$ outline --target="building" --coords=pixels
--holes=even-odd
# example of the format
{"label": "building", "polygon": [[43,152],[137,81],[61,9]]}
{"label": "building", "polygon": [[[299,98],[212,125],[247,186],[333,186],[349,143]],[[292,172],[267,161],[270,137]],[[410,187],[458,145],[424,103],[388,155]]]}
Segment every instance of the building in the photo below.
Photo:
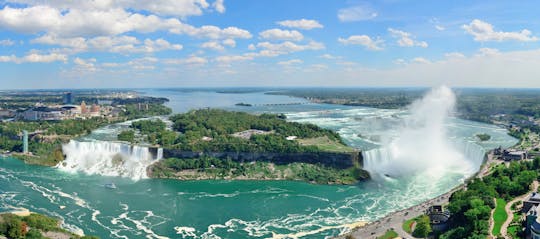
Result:
{"label": "building", "polygon": [[68,105],[74,104],[73,103],[73,97],[72,92],[66,92],[63,97],[63,104]]}
{"label": "building", "polygon": [[512,151],[504,150],[502,155],[502,159],[505,161],[520,160],[527,159],[528,155],[527,156],[527,151]]}
{"label": "building", "polygon": [[81,106],[80,104],[80,108],[81,114],[86,114],[88,111],[85,101],[82,101]]}
{"label": "building", "polygon": [[540,211],[540,207],[536,205],[530,208],[526,215],[526,232],[527,238],[536,239],[540,239],[540,217],[539,219]]}
{"label": "building", "polygon": [[449,211],[444,209],[442,205],[434,205],[430,207],[429,207],[426,213],[430,220],[430,224],[432,228],[433,231],[440,232],[446,230],[448,227],[448,221],[450,217],[450,213]]}
{"label": "building", "polygon": [[536,192],[533,192],[527,199],[523,201],[523,203],[522,212],[525,213],[529,212],[529,211],[532,207],[540,205],[540,194]]}
{"label": "building", "polygon": [[38,107],[32,108],[27,110],[22,113],[22,118],[25,120],[29,121],[46,120],[61,120],[65,117],[61,109],[45,107],[41,106],[42,107]]}
{"label": "building", "polygon": [[95,117],[101,116],[100,115],[100,106],[99,106],[95,104],[93,104],[90,108],[90,113],[89,111],[90,116]]}

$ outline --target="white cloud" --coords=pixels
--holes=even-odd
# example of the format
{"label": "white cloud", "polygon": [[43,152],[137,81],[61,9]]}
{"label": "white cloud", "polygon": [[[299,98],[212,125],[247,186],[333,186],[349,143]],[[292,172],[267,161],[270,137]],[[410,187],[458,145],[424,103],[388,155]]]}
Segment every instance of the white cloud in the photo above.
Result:
{"label": "white cloud", "polygon": [[457,59],[461,59],[465,58],[465,55],[461,53],[457,52],[450,52],[445,54],[445,58],[446,58],[450,60]]}
{"label": "white cloud", "polygon": [[224,13],[226,9],[225,8],[224,4],[224,0],[216,0],[212,5],[216,11],[220,13]]}
{"label": "white cloud", "polygon": [[500,55],[500,51],[498,49],[490,48],[480,48],[478,51],[477,56],[493,56]]}
{"label": "white cloud", "polygon": [[220,56],[216,58],[216,61],[219,63],[226,63],[226,64],[238,61],[242,61],[253,60],[253,57],[249,56],[241,55],[229,55],[227,56]]}
{"label": "white cloud", "polygon": [[281,61],[277,63],[278,65],[285,66],[290,66],[295,64],[299,64],[303,63],[303,61],[299,59],[290,59],[292,60],[285,61]]}
{"label": "white cloud", "polygon": [[248,47],[249,50],[256,50],[256,46],[253,44],[249,44]]}
{"label": "white cloud", "polygon": [[82,59],[78,57],[73,60],[73,61],[76,66],[76,71],[83,72],[93,72],[97,71],[97,69],[94,63],[96,62],[96,59],[94,58],[86,59]]}
{"label": "white cloud", "polygon": [[82,37],[66,38],[62,38],[52,35],[45,35],[38,38],[31,40],[31,43],[35,43],[61,46],[71,48],[70,53],[77,53],[87,51],[104,51],[122,53],[150,53],[168,50],[180,50],[184,47],[179,44],[172,44],[166,40],[160,38],[155,40],[147,39],[142,42],[136,38],[131,36],[103,36],[86,39]]}
{"label": "white cloud", "polygon": [[309,50],[321,50],[325,48],[324,44],[318,42],[312,41],[304,45],[296,44],[287,40],[286,42],[280,43],[279,44],[267,42],[259,42],[256,47],[264,49],[267,51],[261,51],[260,54],[264,56],[273,56],[292,53],[295,52]]}
{"label": "white cloud", "polygon": [[440,25],[435,25],[435,28],[440,31],[444,31],[445,29],[446,28]]}
{"label": "white cloud", "polygon": [[303,35],[299,32],[295,30],[290,31],[288,30],[283,30],[275,28],[274,29],[270,29],[259,33],[259,35],[262,39],[273,40],[297,41],[301,41],[303,39]]}
{"label": "white cloud", "polygon": [[392,28],[388,28],[388,30],[394,38],[399,38],[397,41],[398,45],[404,47],[410,47],[417,46],[425,48],[429,46],[428,45],[427,42],[423,41],[418,41],[414,40],[412,35],[410,33],[399,30],[394,29]]}
{"label": "white cloud", "polygon": [[310,30],[316,28],[323,28],[323,25],[321,24],[317,21],[315,20],[302,19],[298,20],[287,20],[275,22],[279,25],[286,27],[293,28],[297,28],[305,30]]}
{"label": "white cloud", "polygon": [[0,56],[0,62],[13,62],[18,64],[23,63],[48,63],[60,61],[65,62],[67,62],[68,58],[66,55],[54,53],[47,54],[31,53],[21,58],[14,56],[16,55],[4,56]]}
{"label": "white cloud", "polygon": [[428,64],[432,62],[422,57],[415,57],[417,58],[413,58],[412,62],[414,63],[421,64]]}
{"label": "white cloud", "polygon": [[[119,35],[130,32],[134,32],[147,33],[159,31],[167,31],[177,34],[185,34],[191,36],[202,38],[219,39],[231,39],[240,38],[245,39],[253,37],[248,31],[235,27],[220,28],[215,26],[207,25],[199,27],[195,27],[181,22],[175,18],[162,18],[155,15],[146,15],[129,12],[122,8],[82,10],[77,8],[61,9],[43,5],[38,5],[22,8],[12,8],[7,6],[0,10],[0,24],[1,28],[7,29],[23,33],[35,34],[45,32],[46,34],[64,38]],[[152,1],[140,1],[143,2],[154,2]]]}
{"label": "white cloud", "polygon": [[[116,8],[120,8],[131,9],[139,11],[146,11],[163,16],[172,16],[184,18],[185,17],[202,15],[204,10],[209,8],[210,6],[206,0],[154,0],[150,1],[128,0],[113,1],[107,0],[79,1],[51,0],[49,1],[35,0],[8,0],[8,2],[18,3],[22,3],[30,5],[45,5],[60,9],[78,9],[86,11],[106,10]],[[212,6],[219,12],[224,11],[223,1],[216,1]]]}
{"label": "white cloud", "polygon": [[226,39],[222,41],[222,44],[226,46],[234,48],[236,45],[236,41],[232,39]]}
{"label": "white cloud", "polygon": [[222,51],[226,48],[219,43],[220,42],[214,41],[208,41],[210,42],[205,42],[200,46],[203,48],[219,51]]}
{"label": "white cloud", "polygon": [[207,63],[208,61],[206,58],[197,56],[196,55],[192,55],[187,58],[177,59],[167,59],[163,60],[163,63],[167,64],[176,65],[180,64],[189,65],[203,65]]}
{"label": "white cloud", "polygon": [[524,29],[518,32],[511,32],[495,31],[493,26],[486,22],[476,19],[474,19],[471,23],[461,26],[468,33],[474,36],[474,40],[479,42],[494,41],[518,41],[527,42],[536,41],[540,40],[535,36],[532,36],[532,32],[526,29]]}
{"label": "white cloud", "polygon": [[336,56],[329,54],[325,54],[321,55],[318,57],[331,60],[332,59],[338,59],[342,58],[340,56]]}
{"label": "white cloud", "polygon": [[378,50],[383,50],[382,43],[384,41],[379,39],[375,40],[371,39],[369,36],[365,35],[354,35],[344,39],[346,38],[339,38],[338,41],[343,44],[348,45],[361,45],[365,47],[366,49],[371,50],[377,51]]}
{"label": "white cloud", "polygon": [[366,20],[372,19],[378,16],[377,12],[373,10],[370,6],[366,5],[358,5],[360,6],[355,6],[347,8],[341,9],[338,12],[338,19],[343,22],[363,21]]}
{"label": "white cloud", "polygon": [[15,44],[15,42],[9,39],[3,39],[5,40],[0,40],[0,46],[11,46]]}

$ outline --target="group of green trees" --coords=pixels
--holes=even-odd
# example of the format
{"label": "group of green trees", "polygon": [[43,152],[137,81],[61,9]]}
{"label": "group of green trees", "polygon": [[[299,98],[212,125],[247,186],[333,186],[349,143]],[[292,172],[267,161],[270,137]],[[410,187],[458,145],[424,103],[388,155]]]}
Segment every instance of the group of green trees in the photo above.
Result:
{"label": "group of green trees", "polygon": [[47,238],[42,235],[43,232],[53,231],[56,232],[60,232],[72,238],[89,239],[98,239],[98,237],[92,236],[85,236],[81,237],[73,234],[61,228],[60,228],[58,220],[39,214],[32,213],[31,215],[23,217],[11,214],[0,214],[0,234],[8,238],[13,239],[43,239]]}
{"label": "group of green trees", "polygon": [[126,104],[124,107],[125,111],[121,112],[121,116],[127,117],[128,120],[146,117],[151,116],[155,116],[168,115],[172,113],[172,109],[166,106],[161,103],[141,103],[140,106],[137,102],[133,104]]}
{"label": "group of green trees", "polygon": [[490,213],[494,206],[493,198],[502,198],[508,201],[529,191],[531,183],[539,177],[540,162],[540,158],[536,158],[531,162],[513,162],[507,167],[501,165],[495,168],[491,174],[481,179],[474,179],[466,184],[466,189],[459,190],[452,194],[448,208],[452,214],[450,221],[451,229],[439,236],[443,239],[461,239],[465,238],[474,239],[486,238],[489,233],[489,223]]}
{"label": "group of green trees", "polygon": [[118,136],[118,140],[125,141],[133,143],[137,140],[137,136],[134,130],[137,130],[142,138],[139,140],[152,144],[158,144],[164,147],[172,147],[177,141],[177,133],[173,131],[166,129],[166,123],[159,119],[153,119],[151,120],[142,120],[133,122],[131,126],[132,129],[121,132]]}
{"label": "group of green trees", "polygon": [[[232,112],[215,109],[194,110],[184,114],[175,115],[170,118],[173,122],[173,128],[181,134],[176,139],[173,147],[184,150],[193,151],[218,151],[241,152],[278,152],[282,153],[297,152],[313,152],[320,151],[316,146],[304,146],[295,141],[285,139],[288,136],[296,136],[300,138],[328,137],[329,139],[343,144],[341,137],[336,133],[330,130],[324,129],[312,124],[304,124],[293,122],[287,122],[284,115],[264,114],[260,115],[256,115],[240,112]],[[251,129],[265,131],[268,133],[262,134],[254,134],[248,139],[233,136],[234,133],[245,131]],[[205,137],[211,140],[201,140]]]}

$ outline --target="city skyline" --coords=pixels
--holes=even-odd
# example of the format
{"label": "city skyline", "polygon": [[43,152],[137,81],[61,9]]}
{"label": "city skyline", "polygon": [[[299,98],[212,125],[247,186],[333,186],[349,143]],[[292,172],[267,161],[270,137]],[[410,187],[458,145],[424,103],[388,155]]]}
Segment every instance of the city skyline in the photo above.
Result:
{"label": "city skyline", "polygon": [[276,87],[299,86],[370,87],[431,86],[443,84],[455,87],[540,87],[540,71],[536,67],[540,62],[540,51],[538,47],[540,23],[529,20],[535,18],[535,1],[523,1],[518,4],[500,1],[471,1],[433,2],[387,0],[381,1],[286,1],[161,0],[148,3],[128,0],[120,1],[97,0],[80,3],[61,1],[13,0],[0,2],[0,69],[3,73],[1,89],[90,88],[124,88],[272,86]]}

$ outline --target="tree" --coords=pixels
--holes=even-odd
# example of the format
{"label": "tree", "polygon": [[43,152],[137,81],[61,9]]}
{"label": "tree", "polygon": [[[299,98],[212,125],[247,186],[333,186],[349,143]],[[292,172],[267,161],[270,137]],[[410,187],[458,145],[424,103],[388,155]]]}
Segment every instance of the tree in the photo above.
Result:
{"label": "tree", "polygon": [[122,131],[119,135],[118,133],[117,139],[121,141],[124,141],[132,143],[134,142],[135,134],[136,133],[132,130],[125,130],[127,131]]}
{"label": "tree", "polygon": [[413,232],[413,236],[421,238],[424,238],[428,236],[432,231],[430,224],[430,220],[428,216],[426,215],[422,215],[417,221],[417,223],[414,231]]}

